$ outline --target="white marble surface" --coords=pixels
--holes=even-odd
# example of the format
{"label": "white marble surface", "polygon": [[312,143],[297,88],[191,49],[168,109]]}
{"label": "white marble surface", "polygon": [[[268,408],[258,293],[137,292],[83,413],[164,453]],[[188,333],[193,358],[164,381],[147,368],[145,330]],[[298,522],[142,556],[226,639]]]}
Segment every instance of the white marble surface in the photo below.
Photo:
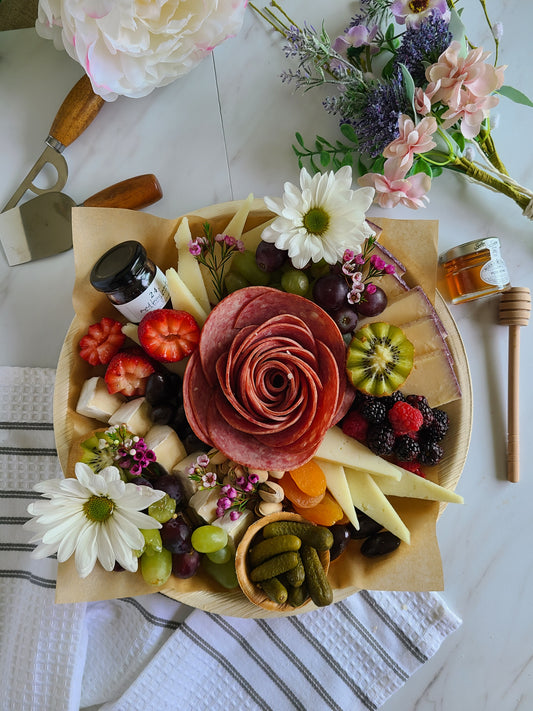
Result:
{"label": "white marble surface", "polygon": [[[444,599],[465,622],[440,650],[384,707],[385,711],[463,711],[524,711],[533,708],[532,522],[533,470],[529,448],[533,415],[533,391],[527,368],[533,365],[533,327],[522,329],[521,425],[522,429],[522,467],[520,484],[505,481],[507,330],[497,324],[497,297],[452,307],[470,362],[474,395],[474,421],[471,444],[459,491],[466,499],[465,507],[449,507],[437,525],[445,575]],[[241,33],[217,49],[212,57],[189,75],[141,100],[121,99],[105,106],[89,129],[65,151],[70,176],[65,191],[79,202],[107,185],[139,173],[154,172],[161,182],[165,198],[147,210],[162,217],[173,217],[204,205],[255,195],[280,195],[284,179],[297,180],[298,169],[290,147],[297,129],[310,139],[317,133],[336,137],[336,121],[323,112],[316,93],[295,94],[277,78],[285,65],[278,35],[267,31],[250,10]],[[30,29],[0,33],[0,204],[4,204],[39,155],[58,105],[81,74],[79,66]],[[49,259],[10,268],[0,254],[0,364],[55,367],[72,314],[73,258],[70,252]],[[450,174],[435,181],[428,208],[417,213],[403,208],[388,212],[372,209],[371,214],[399,218],[439,219],[441,250],[474,238],[499,235],[513,285],[532,287],[533,255],[533,227],[509,199],[468,184],[461,178]],[[490,3],[494,19],[504,23],[500,62],[509,65],[505,81],[533,97],[529,34],[533,18],[533,5],[517,0]],[[494,139],[513,177],[533,188],[531,140],[533,110],[502,100],[496,112],[501,120]],[[324,15],[331,33],[341,32],[354,4],[339,0],[333,10],[321,0],[287,0],[286,6],[295,19],[319,25]],[[490,46],[477,3],[469,2],[464,15],[472,41]]]}

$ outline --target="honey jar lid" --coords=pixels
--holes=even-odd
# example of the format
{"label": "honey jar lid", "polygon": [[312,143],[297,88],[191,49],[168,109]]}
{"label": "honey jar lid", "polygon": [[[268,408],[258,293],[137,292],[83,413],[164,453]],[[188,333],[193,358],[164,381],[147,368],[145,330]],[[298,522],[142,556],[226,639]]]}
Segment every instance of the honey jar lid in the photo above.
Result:
{"label": "honey jar lid", "polygon": [[442,264],[452,260],[487,249],[490,250],[498,250],[500,246],[499,238],[495,237],[490,237],[471,241],[452,248],[441,254],[439,260]]}

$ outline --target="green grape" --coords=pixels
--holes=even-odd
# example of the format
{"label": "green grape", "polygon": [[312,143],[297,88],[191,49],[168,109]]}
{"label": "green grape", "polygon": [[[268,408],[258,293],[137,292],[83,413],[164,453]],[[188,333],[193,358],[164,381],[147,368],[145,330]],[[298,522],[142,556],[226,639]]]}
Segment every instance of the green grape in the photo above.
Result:
{"label": "green grape", "polygon": [[221,585],[228,589],[232,589],[238,587],[238,582],[235,567],[235,561],[233,555],[227,563],[221,564],[213,563],[207,556],[203,556],[201,565],[205,572],[209,575]]}
{"label": "green grape", "polygon": [[143,552],[148,555],[152,555],[155,553],[160,553],[162,549],[162,542],[160,533],[158,529],[140,529],[144,537],[145,541],[145,546]]}
{"label": "green grape", "polygon": [[231,271],[239,274],[246,279],[253,285],[266,286],[270,283],[270,274],[263,271],[258,267],[256,262],[255,253],[250,250],[235,253],[231,266]]}
{"label": "green grape", "polygon": [[305,296],[309,289],[309,280],[307,276],[303,271],[297,269],[293,269],[284,273],[281,279],[281,284],[284,291],[301,296]]}
{"label": "green grape", "polygon": [[310,275],[314,278],[318,278],[325,275],[329,273],[331,269],[331,265],[327,263],[323,258],[318,262],[314,263],[313,262],[309,268]]}
{"label": "green grape", "polygon": [[207,558],[212,562],[216,564],[222,564],[226,563],[231,559],[232,555],[232,549],[228,544],[222,548],[216,551],[206,553]]}
{"label": "green grape", "polygon": [[211,553],[218,551],[226,546],[228,539],[227,531],[218,526],[210,525],[205,525],[199,527],[194,530],[191,536],[191,543],[194,549],[201,553]]}
{"label": "green grape", "polygon": [[224,279],[224,283],[228,293],[233,293],[233,292],[246,287],[250,285],[250,282],[241,275],[237,273],[230,270],[226,275]]}
{"label": "green grape", "polygon": [[148,510],[148,514],[158,521],[160,523],[165,523],[174,515],[176,507],[176,500],[172,498],[166,493],[163,497],[149,506]]}
{"label": "green grape", "polygon": [[161,552],[150,554],[145,553],[141,556],[140,560],[142,577],[148,584],[156,586],[163,585],[170,577],[172,569],[172,553],[163,547]]}

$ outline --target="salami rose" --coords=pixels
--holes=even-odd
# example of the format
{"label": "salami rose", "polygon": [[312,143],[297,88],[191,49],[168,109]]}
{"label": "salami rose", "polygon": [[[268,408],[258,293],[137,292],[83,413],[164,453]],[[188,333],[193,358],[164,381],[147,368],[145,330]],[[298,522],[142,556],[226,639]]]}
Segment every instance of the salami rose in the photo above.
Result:
{"label": "salami rose", "polygon": [[198,437],[221,451],[229,458],[248,466],[264,469],[291,469],[311,459],[328,429],[340,418],[351,398],[345,375],[345,344],[335,323],[322,309],[307,299],[266,287],[250,287],[231,294],[215,307],[202,328],[199,347],[188,363],[183,385],[184,404],[189,423]]}

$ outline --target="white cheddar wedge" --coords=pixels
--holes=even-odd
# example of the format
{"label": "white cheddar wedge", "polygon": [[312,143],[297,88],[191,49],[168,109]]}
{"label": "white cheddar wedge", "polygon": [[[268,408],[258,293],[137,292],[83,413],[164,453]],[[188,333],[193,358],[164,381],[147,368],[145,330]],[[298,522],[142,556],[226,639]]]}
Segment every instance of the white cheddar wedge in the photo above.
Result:
{"label": "white cheddar wedge", "polygon": [[157,462],[161,464],[167,471],[171,471],[176,464],[186,456],[186,449],[175,431],[170,426],[166,425],[154,424],[148,431],[144,437],[147,447],[155,453]]}
{"label": "white cheddar wedge", "polygon": [[399,481],[394,481],[389,478],[372,475],[382,492],[386,495],[413,498],[451,503],[464,503],[463,497],[450,490],[435,483],[427,479],[406,470]]}
{"label": "white cheddar wedge", "polygon": [[359,530],[359,522],[357,517],[343,466],[332,462],[320,461],[319,465],[323,472],[326,478],[327,488],[340,506],[356,530]]}
{"label": "white cheddar wedge", "polygon": [[124,424],[129,431],[143,438],[153,424],[150,417],[150,406],[144,397],[140,397],[126,402],[117,410],[113,414],[107,422],[111,425],[117,425]]}
{"label": "white cheddar wedge", "polygon": [[189,250],[189,244],[192,238],[187,216],[183,217],[174,236],[175,243],[178,251],[178,263],[177,272],[185,284],[203,309],[208,313],[211,309],[208,295],[201,271],[199,263]]}
{"label": "white cheddar wedge", "polygon": [[140,341],[138,335],[138,325],[133,323],[127,323],[122,326],[121,330],[124,335],[134,341],[138,345],[140,345]]}
{"label": "white cheddar wedge", "polygon": [[81,389],[76,408],[76,412],[87,417],[103,422],[107,422],[113,413],[124,403],[125,399],[120,393],[112,394],[109,393],[104,379],[99,376],[95,376],[85,381]]}
{"label": "white cheddar wedge", "polygon": [[344,469],[353,503],[356,507],[406,543],[410,544],[410,532],[373,478],[364,471],[348,468]]}
{"label": "white cheddar wedge", "polygon": [[355,468],[399,480],[404,470],[371,452],[368,448],[354,438],[344,434],[341,428],[334,426],[329,429],[315,454],[315,458]]}
{"label": "white cheddar wedge", "polygon": [[220,497],[220,491],[219,487],[210,487],[196,492],[189,501],[189,505],[197,515],[199,517],[207,524],[211,524],[217,519],[217,508],[218,500]]}
{"label": "white cheddar wedge", "polygon": [[235,214],[226,227],[224,231],[224,234],[231,236],[237,239],[241,238],[247,218],[249,214],[254,197],[251,192],[246,199],[242,203]]}
{"label": "white cheddar wedge", "polygon": [[207,319],[207,312],[202,307],[194,295],[178,274],[174,268],[166,269],[166,275],[171,299],[172,307],[177,310],[182,310],[191,314],[201,328]]}
{"label": "white cheddar wedge", "polygon": [[221,528],[227,532],[228,536],[228,545],[234,555],[236,549],[246,530],[253,522],[255,517],[252,511],[246,508],[235,521],[232,520],[229,512],[227,512],[221,517],[214,520],[211,524]]}
{"label": "white cheddar wedge", "polygon": [[198,450],[185,457],[175,464],[171,473],[179,478],[183,486],[186,499],[189,501],[192,496],[198,491],[201,483],[193,480],[189,478],[188,468],[196,462],[198,456],[204,452]]}

